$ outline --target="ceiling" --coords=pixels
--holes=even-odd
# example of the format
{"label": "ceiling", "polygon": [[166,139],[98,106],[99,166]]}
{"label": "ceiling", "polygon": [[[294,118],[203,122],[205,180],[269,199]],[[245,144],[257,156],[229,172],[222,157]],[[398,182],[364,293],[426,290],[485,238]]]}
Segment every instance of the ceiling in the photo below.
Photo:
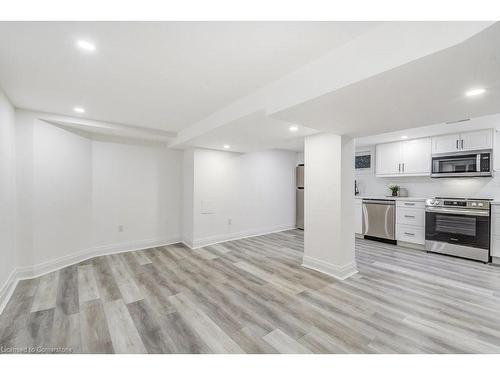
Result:
{"label": "ceiling", "polygon": [[[462,43],[375,76],[274,114],[273,117],[321,130],[358,137],[370,135],[475,117],[500,112],[500,23],[496,23],[485,30]],[[468,98],[463,94],[468,90],[476,87],[483,87],[487,89],[486,93],[479,97]]]}
{"label": "ceiling", "polygon": [[187,145],[197,147],[224,150],[224,144],[230,145],[230,151],[240,152],[244,153],[273,148],[295,151],[303,151],[305,136],[314,134],[319,132],[316,130],[301,126],[294,132],[290,131],[290,127],[295,125],[290,123],[265,116],[264,112],[257,112],[217,128],[191,140]]}
{"label": "ceiling", "polygon": [[391,132],[378,134],[364,137],[356,138],[356,148],[361,150],[378,144],[403,140],[408,140],[446,134],[463,132],[494,128],[500,131],[500,113],[478,117],[468,120],[464,120],[456,122],[434,124],[425,126]]}
{"label": "ceiling", "polygon": [[[86,108],[85,118],[177,132],[237,99],[254,91],[381,24],[376,22],[0,22],[0,86],[16,107],[59,114],[76,116],[72,109],[77,105]],[[78,39],[90,40],[97,48],[95,52],[85,52],[74,46]]]}

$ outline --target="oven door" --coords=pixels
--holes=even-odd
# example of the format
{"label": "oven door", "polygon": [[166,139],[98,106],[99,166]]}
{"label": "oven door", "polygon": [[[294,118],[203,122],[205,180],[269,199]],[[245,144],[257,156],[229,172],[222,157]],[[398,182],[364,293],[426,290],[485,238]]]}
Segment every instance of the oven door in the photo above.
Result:
{"label": "oven door", "polygon": [[489,259],[490,237],[490,218],[489,211],[467,209],[436,207],[428,207],[426,210],[426,244],[427,250],[479,260],[487,262]]}

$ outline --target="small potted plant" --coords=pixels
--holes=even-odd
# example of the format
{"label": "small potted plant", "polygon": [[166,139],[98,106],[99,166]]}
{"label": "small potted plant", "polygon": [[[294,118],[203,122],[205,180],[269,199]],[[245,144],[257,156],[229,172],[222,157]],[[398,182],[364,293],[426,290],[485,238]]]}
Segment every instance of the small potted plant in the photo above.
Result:
{"label": "small potted plant", "polygon": [[393,198],[394,197],[397,197],[399,195],[400,187],[399,185],[390,185],[389,188],[392,193]]}

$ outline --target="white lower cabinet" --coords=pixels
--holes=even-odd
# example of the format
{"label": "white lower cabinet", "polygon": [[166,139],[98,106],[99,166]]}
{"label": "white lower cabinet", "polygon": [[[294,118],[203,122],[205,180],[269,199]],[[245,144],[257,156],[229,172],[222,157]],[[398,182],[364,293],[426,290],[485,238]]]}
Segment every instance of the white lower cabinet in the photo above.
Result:
{"label": "white lower cabinet", "polygon": [[490,255],[493,257],[498,258],[500,261],[500,235],[494,235],[492,236],[491,247],[491,251]]}
{"label": "white lower cabinet", "polygon": [[355,211],[355,233],[358,234],[362,234],[362,224],[363,220],[362,209],[362,200],[360,199],[355,199],[355,203],[354,207]]}
{"label": "white lower cabinet", "polygon": [[425,206],[423,201],[415,201],[405,200],[405,201],[396,201],[396,240],[421,245],[425,245]]}
{"label": "white lower cabinet", "polygon": [[408,225],[422,227],[425,222],[425,210],[423,209],[406,208],[401,206],[396,210],[397,223],[405,225]]}
{"label": "white lower cabinet", "polygon": [[490,255],[496,258],[500,261],[500,205],[491,205],[491,232]]}
{"label": "white lower cabinet", "polygon": [[407,242],[424,245],[425,243],[425,231],[424,227],[419,227],[399,224],[397,230],[397,240]]}

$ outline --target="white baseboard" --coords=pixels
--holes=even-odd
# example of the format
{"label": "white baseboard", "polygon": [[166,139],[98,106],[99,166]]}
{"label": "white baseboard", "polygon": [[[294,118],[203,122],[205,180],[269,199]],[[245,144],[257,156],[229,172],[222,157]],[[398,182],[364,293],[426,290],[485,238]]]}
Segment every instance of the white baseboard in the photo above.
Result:
{"label": "white baseboard", "polygon": [[14,269],[9,276],[2,287],[0,289],[0,314],[2,313],[4,309],[11,297],[17,284],[16,273],[16,269]]}
{"label": "white baseboard", "polygon": [[345,265],[340,266],[333,264],[308,256],[304,256],[302,266],[308,268],[324,273],[333,277],[340,280],[344,280],[358,272],[355,262],[351,262]]}
{"label": "white baseboard", "polygon": [[191,249],[195,249],[223,242],[231,241],[246,238],[264,235],[288,230],[294,229],[296,228],[295,223],[291,224],[278,225],[270,227],[255,229],[237,232],[223,234],[196,239],[191,242],[187,240],[183,240],[183,243]]}
{"label": "white baseboard", "polygon": [[193,242],[187,239],[184,239],[180,242],[183,244],[187,247],[191,249],[195,248],[194,247]]}
{"label": "white baseboard", "polygon": [[164,246],[180,242],[180,239],[169,239],[162,238],[158,239],[150,239],[114,244],[98,246],[87,249],[77,253],[71,254],[44,262],[33,266],[21,267],[17,268],[16,277],[19,279],[24,279],[38,277],[64,267],[71,265],[99,256],[114,254],[124,252],[139,250],[154,247]]}
{"label": "white baseboard", "polygon": [[14,270],[0,291],[0,314],[10,298],[17,284],[21,280],[28,279],[41,276],[57,270],[95,257],[113,254],[169,245],[180,242],[180,239],[171,239],[161,238],[159,239],[152,239],[100,246],[93,247],[79,252],[54,259],[31,266],[19,267]]}

